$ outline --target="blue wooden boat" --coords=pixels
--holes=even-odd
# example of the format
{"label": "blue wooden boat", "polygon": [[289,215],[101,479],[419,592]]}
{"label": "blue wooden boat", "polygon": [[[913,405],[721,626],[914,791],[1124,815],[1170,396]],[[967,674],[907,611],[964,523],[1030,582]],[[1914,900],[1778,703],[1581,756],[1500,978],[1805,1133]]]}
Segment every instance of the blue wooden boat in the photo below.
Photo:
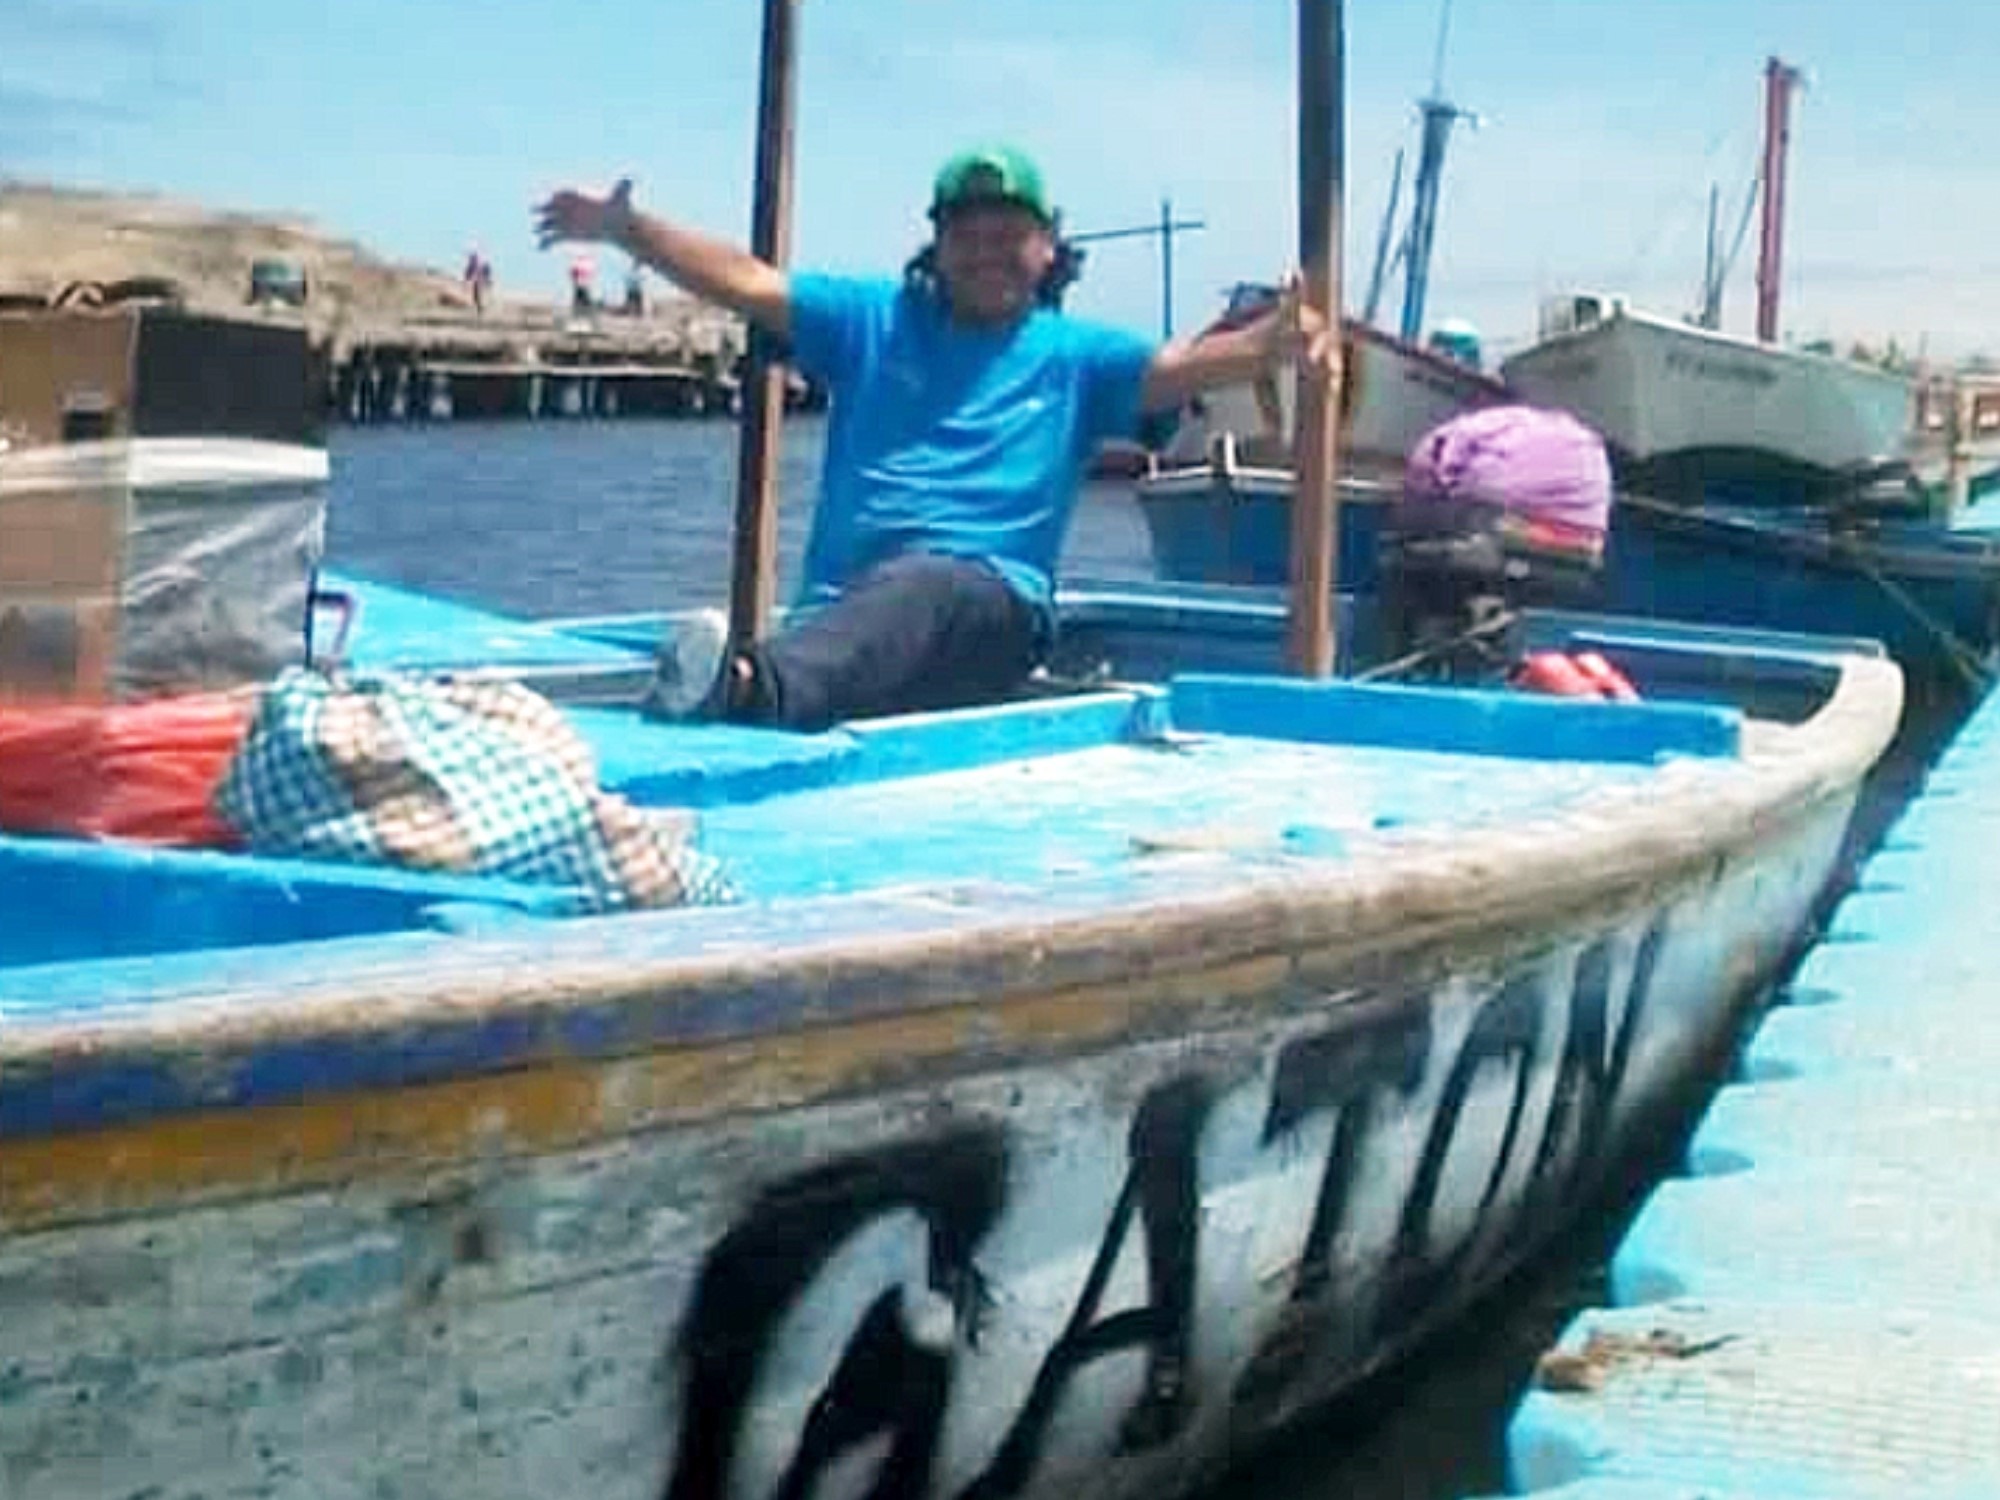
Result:
{"label": "blue wooden boat", "polygon": [[[2000,643],[2000,544],[1991,535],[1916,519],[1813,507],[1781,507],[1713,501],[1700,505],[1620,493],[1613,505],[1600,606],[1610,613],[1880,640],[1918,684],[1962,690],[1988,681]],[[1294,478],[1289,470],[1217,470],[1168,488],[1156,483],[1140,496],[1157,572],[1168,582],[1282,585]],[[1342,506],[1340,586],[1362,625],[1378,579],[1376,548],[1385,496],[1358,491]]]}
{"label": "blue wooden boat", "polygon": [[[548,628],[350,582],[362,601],[353,659],[415,671],[501,670],[571,698],[607,785],[643,803],[699,808],[702,841],[744,892],[732,907],[567,917],[562,892],[486,880],[228,855],[0,837],[0,1307],[0,1471],[9,1500],[144,1493],[298,1497],[922,1495],[1178,1493],[1278,1422],[1345,1389],[1521,1263],[1718,1054],[1789,952],[1835,862],[1858,786],[1897,722],[1899,674],[1880,654],[1794,639],[1549,617],[1536,639],[1611,654],[1655,699],[1638,705],[1211,673],[799,735],[653,725],[614,705],[644,673],[652,627],[627,620]],[[1071,644],[1106,673],[1274,657],[1284,614],[1275,601],[1137,590],[1071,596]]]}
{"label": "blue wooden boat", "polygon": [[[1155,576],[1169,582],[1259,588],[1282,586],[1287,579],[1291,509],[1296,480],[1292,469],[1240,463],[1235,443],[1220,440],[1206,462],[1160,469],[1135,483],[1134,496],[1145,525]],[[1338,589],[1345,594],[1372,595],[1379,582],[1378,555],[1384,515],[1397,490],[1385,481],[1351,480],[1342,483],[1337,521]]]}
{"label": "blue wooden boat", "polygon": [[2000,640],[2000,542],[1923,520],[1873,517],[1819,507],[1778,509],[1714,503],[1694,506],[1623,495],[1616,504],[1607,565],[1607,607],[1618,611],[1761,627],[1865,636],[1882,641],[1911,675],[1927,683],[1982,689],[1990,678]]}

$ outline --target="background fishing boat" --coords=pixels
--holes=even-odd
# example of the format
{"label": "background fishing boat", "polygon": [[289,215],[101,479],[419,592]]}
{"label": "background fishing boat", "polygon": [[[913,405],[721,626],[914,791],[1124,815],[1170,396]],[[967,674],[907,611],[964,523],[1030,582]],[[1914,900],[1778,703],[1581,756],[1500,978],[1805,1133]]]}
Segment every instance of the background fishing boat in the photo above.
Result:
{"label": "background fishing boat", "polygon": [[1616,298],[1576,293],[1553,299],[1543,309],[1540,341],[1502,363],[1501,376],[1523,399],[1575,412],[1605,435],[1620,466],[1621,485],[1650,493],[1689,495],[1709,485],[1793,495],[1848,489],[1903,463],[1911,405],[1910,382],[1899,374],[1831,355],[1761,343],[1632,310]]}
{"label": "background fishing boat", "polygon": [[[1405,458],[1419,437],[1454,414],[1509,399],[1501,381],[1458,359],[1417,345],[1351,318],[1344,325],[1344,351],[1349,387],[1344,390],[1341,417],[1343,468],[1354,480],[1392,482],[1399,478]],[[1161,472],[1141,494],[1152,494],[1178,470],[1211,467],[1225,441],[1233,447],[1236,467],[1290,468],[1297,409],[1295,379],[1283,372],[1261,393],[1253,386],[1234,387],[1203,396],[1199,410],[1184,414],[1179,428],[1162,455]]]}
{"label": "background fishing boat", "polygon": [[1873,477],[1905,468],[1913,389],[1905,375],[1870,364],[1781,344],[1779,318],[1791,101],[1802,75],[1773,56],[1765,67],[1764,144],[1756,197],[1761,219],[1755,341],[1728,335],[1720,329],[1722,290],[1729,259],[1718,259],[1711,199],[1710,256],[1698,318],[1680,321],[1640,313],[1615,296],[1569,294],[1549,299],[1542,308],[1538,342],[1502,363],[1502,376],[1528,400],[1569,410],[1593,424],[1609,440],[1624,486],[1692,503],[1725,485],[1737,500],[1807,500],[1850,493]]}

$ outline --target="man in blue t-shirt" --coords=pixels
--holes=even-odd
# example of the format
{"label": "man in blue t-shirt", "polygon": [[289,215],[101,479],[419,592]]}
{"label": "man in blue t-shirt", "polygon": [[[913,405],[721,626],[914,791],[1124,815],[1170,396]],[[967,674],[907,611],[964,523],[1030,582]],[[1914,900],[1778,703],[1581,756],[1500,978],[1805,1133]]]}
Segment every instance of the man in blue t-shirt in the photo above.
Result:
{"label": "man in blue t-shirt", "polygon": [[1018,150],[989,146],[955,155],[936,176],[929,212],[936,236],[898,282],[788,272],[735,247],[632,208],[627,181],[605,199],[565,189],[538,209],[540,242],[603,241],[786,342],[797,365],[826,384],[832,397],[822,482],[805,555],[800,612],[765,642],[729,643],[719,613],[676,636],[662,654],[648,709],[666,717],[706,716],[816,730],[839,720],[992,701],[1018,687],[1042,658],[1054,627],[1053,574],[1087,462],[1102,439],[1132,436],[1143,413],[1173,410],[1198,390],[1251,378],[1285,356],[1329,362],[1336,357],[1323,323],[1293,295],[1246,328],[1156,347],[1128,333],[1063,315],[1055,305],[1074,268],[1037,168]]}

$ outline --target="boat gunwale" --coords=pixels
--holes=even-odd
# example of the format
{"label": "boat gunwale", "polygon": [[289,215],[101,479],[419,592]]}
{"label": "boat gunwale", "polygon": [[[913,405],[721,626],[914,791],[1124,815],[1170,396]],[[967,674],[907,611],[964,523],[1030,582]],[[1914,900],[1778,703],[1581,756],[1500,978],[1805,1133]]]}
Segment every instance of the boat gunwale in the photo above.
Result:
{"label": "boat gunwale", "polygon": [[[1134,484],[1135,498],[1142,503],[1199,495],[1212,490],[1238,502],[1254,499],[1290,499],[1296,487],[1296,475],[1291,469],[1266,465],[1240,465],[1232,469],[1207,460],[1187,464],[1163,465]],[[1350,477],[1339,482],[1340,503],[1379,506],[1393,504],[1400,496],[1400,485],[1380,478]]]}

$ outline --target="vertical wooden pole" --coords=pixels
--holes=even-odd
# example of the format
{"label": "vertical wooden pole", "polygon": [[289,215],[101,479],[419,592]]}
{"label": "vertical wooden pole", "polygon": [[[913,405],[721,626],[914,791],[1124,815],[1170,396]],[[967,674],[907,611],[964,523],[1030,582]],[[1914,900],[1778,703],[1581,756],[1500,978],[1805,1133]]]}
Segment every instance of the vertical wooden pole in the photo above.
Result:
{"label": "vertical wooden pole", "polygon": [[[740,644],[755,640],[766,626],[775,598],[777,483],[786,376],[767,336],[753,328],[749,334],[747,380],[739,437],[737,497],[730,606],[730,639]],[[790,255],[798,0],[764,0],[752,236],[752,252],[773,264],[785,265]]]}
{"label": "vertical wooden pole", "polygon": [[1757,280],[1757,338],[1763,342],[1776,342],[1778,334],[1791,93],[1800,75],[1774,56],[1767,59],[1760,252]]}
{"label": "vertical wooden pole", "polygon": [[1708,205],[1703,291],[1699,326],[1711,330],[1719,330],[1720,288],[1718,284],[1720,253],[1719,228],[1719,184],[1711,183]]}
{"label": "vertical wooden pole", "polygon": [[1962,513],[1970,503],[1970,483],[1975,423],[1974,390],[1955,375],[1948,382],[1937,387],[1947,402],[1945,430],[1946,462],[1943,489],[1944,511],[1942,519],[1948,521]]}
{"label": "vertical wooden pole", "polygon": [[[1298,0],[1298,196],[1300,255],[1306,305],[1319,312],[1338,340],[1341,324],[1341,207],[1344,167],[1344,17],[1342,0]],[[1334,587],[1337,577],[1338,441],[1339,380],[1317,369],[1300,374],[1297,430],[1297,488],[1292,509],[1287,652],[1293,669],[1303,676],[1329,676],[1335,659]]]}

